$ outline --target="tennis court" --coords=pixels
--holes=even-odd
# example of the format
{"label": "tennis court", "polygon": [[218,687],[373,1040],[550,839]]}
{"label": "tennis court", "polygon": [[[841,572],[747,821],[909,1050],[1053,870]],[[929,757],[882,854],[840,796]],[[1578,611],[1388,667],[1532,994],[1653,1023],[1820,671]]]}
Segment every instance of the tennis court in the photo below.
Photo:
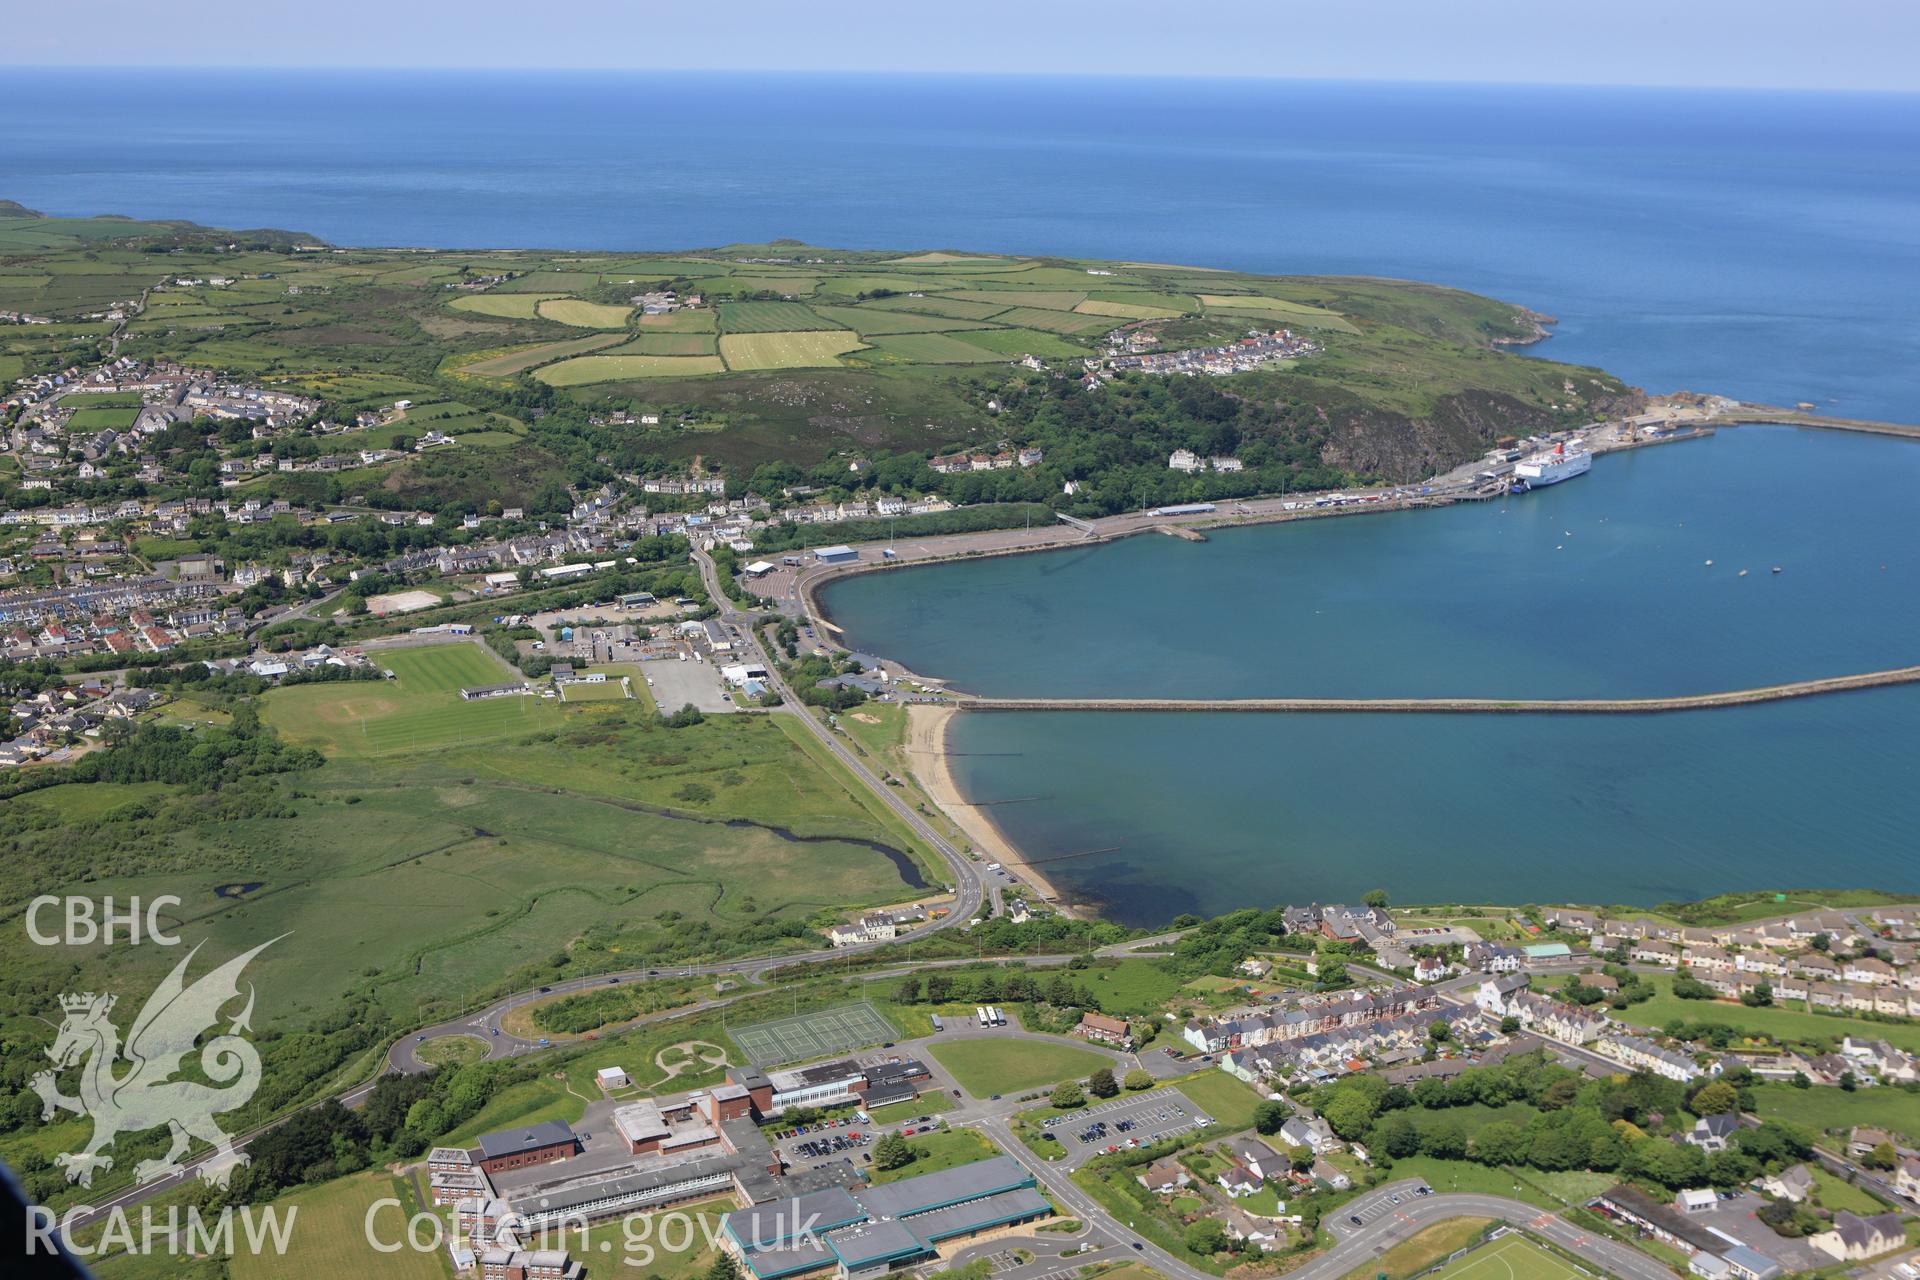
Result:
{"label": "tennis court", "polygon": [[755,1066],[766,1067],[806,1061],[890,1041],[899,1035],[895,1027],[869,1003],[861,1002],[814,1011],[743,1027],[728,1027],[728,1032]]}
{"label": "tennis court", "polygon": [[1588,1280],[1589,1274],[1519,1234],[1508,1233],[1454,1261],[1435,1275],[1434,1280]]}

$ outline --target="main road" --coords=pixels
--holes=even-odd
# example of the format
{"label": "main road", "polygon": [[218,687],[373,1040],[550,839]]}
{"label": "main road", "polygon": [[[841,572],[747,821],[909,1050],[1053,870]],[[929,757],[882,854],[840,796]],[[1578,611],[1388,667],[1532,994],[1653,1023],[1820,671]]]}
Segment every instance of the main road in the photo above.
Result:
{"label": "main road", "polygon": [[726,591],[715,563],[704,551],[692,552],[712,601],[719,610],[724,623],[737,629],[768,672],[768,685],[783,699],[774,714],[794,714],[810,733],[922,840],[948,863],[956,883],[956,902],[948,920],[929,925],[923,932],[964,919],[971,919],[987,896],[982,867],[947,841],[897,790],[884,784],[840,738],[813,716],[782,677],[756,628],[761,616],[740,610]]}

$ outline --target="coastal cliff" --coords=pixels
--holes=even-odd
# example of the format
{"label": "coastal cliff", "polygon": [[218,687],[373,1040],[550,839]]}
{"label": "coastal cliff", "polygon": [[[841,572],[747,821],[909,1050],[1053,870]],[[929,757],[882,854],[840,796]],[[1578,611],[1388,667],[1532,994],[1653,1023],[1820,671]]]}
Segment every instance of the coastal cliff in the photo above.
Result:
{"label": "coastal cliff", "polygon": [[[1470,388],[1438,399],[1430,413],[1416,416],[1357,406],[1345,414],[1331,412],[1321,460],[1328,465],[1363,475],[1376,475],[1397,483],[1419,480],[1477,458],[1500,439],[1565,427],[1561,415],[1507,394]],[[1596,418],[1640,413],[1646,403],[1644,394],[1631,388],[1590,397],[1585,403]]]}

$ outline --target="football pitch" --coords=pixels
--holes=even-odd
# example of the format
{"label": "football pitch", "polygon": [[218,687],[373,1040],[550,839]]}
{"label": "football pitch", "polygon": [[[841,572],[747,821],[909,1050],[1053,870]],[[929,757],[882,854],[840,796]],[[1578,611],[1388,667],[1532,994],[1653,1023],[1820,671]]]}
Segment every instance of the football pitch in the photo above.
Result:
{"label": "football pitch", "polygon": [[766,1067],[806,1061],[890,1041],[900,1033],[869,1003],[859,1002],[727,1030],[755,1066]]}
{"label": "football pitch", "polygon": [[1434,1280],[1586,1280],[1591,1275],[1522,1236],[1510,1232],[1448,1265],[1435,1275]]}

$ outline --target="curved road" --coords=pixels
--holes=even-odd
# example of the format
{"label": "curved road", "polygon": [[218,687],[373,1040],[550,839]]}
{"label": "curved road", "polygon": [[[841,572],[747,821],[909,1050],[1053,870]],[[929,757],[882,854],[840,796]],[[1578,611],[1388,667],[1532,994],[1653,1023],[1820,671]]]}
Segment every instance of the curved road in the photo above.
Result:
{"label": "curved road", "polygon": [[[1341,1207],[1328,1225],[1337,1240],[1336,1247],[1287,1273],[1288,1280],[1335,1280],[1375,1259],[1380,1253],[1440,1221],[1461,1216],[1486,1217],[1520,1227],[1626,1280],[1674,1280],[1674,1273],[1649,1256],[1629,1246],[1566,1222],[1553,1212],[1505,1197],[1459,1193],[1416,1195],[1417,1180],[1387,1183]],[[1139,1259],[1174,1280],[1217,1280],[1128,1230],[1058,1167],[1036,1157],[1008,1128],[1004,1119],[985,1119],[978,1125],[1035,1177],[1063,1209],[1096,1226],[1092,1234],[1116,1236]],[[1376,1209],[1392,1194],[1402,1195],[1401,1203],[1380,1214]],[[1363,1226],[1350,1226],[1349,1214],[1365,1215]]]}

